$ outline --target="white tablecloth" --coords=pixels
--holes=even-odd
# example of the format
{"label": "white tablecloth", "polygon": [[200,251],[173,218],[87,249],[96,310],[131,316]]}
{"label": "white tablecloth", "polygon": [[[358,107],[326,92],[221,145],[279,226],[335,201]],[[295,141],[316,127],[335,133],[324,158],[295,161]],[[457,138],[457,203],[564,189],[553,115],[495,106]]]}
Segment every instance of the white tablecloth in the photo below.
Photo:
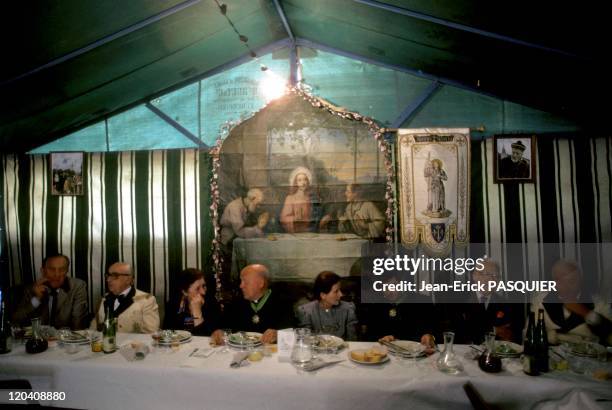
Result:
{"label": "white tablecloth", "polygon": [[[482,373],[475,362],[463,358],[464,372],[454,376],[441,373],[434,367],[437,354],[417,362],[409,361],[402,362],[392,357],[389,363],[365,367],[348,361],[310,373],[298,372],[290,363],[279,363],[276,354],[238,369],[230,369],[229,364],[233,353],[218,352],[205,359],[187,358],[195,347],[208,347],[208,338],[197,337],[176,352],[166,349],[156,350],[141,361],[128,362],[118,353],[108,355],[90,352],[88,347],[71,356],[59,347],[52,347],[44,353],[33,355],[25,353],[23,345],[16,346],[10,354],[0,356],[0,379],[28,378],[36,391],[60,391],[66,393],[66,400],[47,404],[84,409],[240,409],[359,409],[454,408],[471,409],[462,385],[470,380],[487,402],[506,409],[519,408],[575,408],[588,409],[611,404],[612,396],[612,382],[598,381],[568,372],[554,372],[538,377],[530,377],[523,374],[518,363],[509,365],[502,373],[494,375]],[[119,335],[119,343],[135,340],[150,341],[149,335]],[[369,347],[372,343],[350,343],[350,349]],[[462,355],[468,347],[456,346],[457,354]],[[346,350],[339,355],[346,358]]]}

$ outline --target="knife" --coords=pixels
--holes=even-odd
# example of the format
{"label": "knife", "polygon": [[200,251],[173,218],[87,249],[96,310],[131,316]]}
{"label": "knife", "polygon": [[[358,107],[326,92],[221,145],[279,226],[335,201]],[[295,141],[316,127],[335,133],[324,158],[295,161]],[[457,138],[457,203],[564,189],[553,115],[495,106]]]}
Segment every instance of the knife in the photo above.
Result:
{"label": "knife", "polygon": [[388,341],[381,340],[380,343],[391,348],[396,351],[401,352],[412,355],[415,355],[415,352],[411,351],[412,350],[407,349]]}

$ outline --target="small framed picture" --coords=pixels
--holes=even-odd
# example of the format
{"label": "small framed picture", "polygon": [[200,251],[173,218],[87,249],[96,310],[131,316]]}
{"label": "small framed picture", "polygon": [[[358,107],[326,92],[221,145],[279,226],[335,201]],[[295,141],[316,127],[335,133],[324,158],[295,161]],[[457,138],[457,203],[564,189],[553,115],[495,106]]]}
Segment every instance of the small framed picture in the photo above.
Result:
{"label": "small framed picture", "polygon": [[494,156],[494,183],[534,183],[535,179],[535,135],[500,135],[494,137]]}
{"label": "small framed picture", "polygon": [[49,159],[51,174],[51,195],[65,195],[80,196],[84,194],[83,162],[84,152],[50,152]]}

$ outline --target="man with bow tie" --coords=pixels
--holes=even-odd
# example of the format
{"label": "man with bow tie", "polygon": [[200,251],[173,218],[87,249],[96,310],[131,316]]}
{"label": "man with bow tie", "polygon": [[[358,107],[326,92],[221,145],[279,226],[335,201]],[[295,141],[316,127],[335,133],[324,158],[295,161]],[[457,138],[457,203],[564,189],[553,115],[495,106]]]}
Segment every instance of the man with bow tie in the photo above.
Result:
{"label": "man with bow tie", "polygon": [[153,295],[140,291],[134,287],[134,275],[131,266],[124,262],[116,262],[109,267],[106,279],[108,292],[100,303],[96,316],[92,322],[91,328],[101,328],[105,318],[105,311],[108,306],[113,313],[113,317],[119,318],[117,332],[132,333],[153,333],[159,328],[160,320],[157,301]]}
{"label": "man with bow tie", "polygon": [[70,261],[67,256],[60,254],[54,254],[46,257],[43,261],[40,278],[23,292],[23,296],[12,317],[12,321],[23,326],[29,326],[32,318],[41,317],[42,324],[53,326],[57,328],[66,327],[76,330],[85,328],[88,313],[87,302],[87,284],[82,280],[67,276]]}

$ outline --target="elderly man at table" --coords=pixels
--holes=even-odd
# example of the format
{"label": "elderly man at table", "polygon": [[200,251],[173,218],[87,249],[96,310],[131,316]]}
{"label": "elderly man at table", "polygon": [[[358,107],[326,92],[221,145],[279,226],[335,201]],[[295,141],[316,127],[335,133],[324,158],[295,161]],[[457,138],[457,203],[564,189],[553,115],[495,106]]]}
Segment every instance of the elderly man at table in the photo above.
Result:
{"label": "elderly man at table", "polygon": [[264,201],[264,193],[259,188],[252,188],[247,193],[246,197],[234,199],[226,207],[220,219],[221,231],[221,243],[225,246],[229,246],[231,242],[235,237],[246,238],[260,237],[264,235],[263,230],[267,224],[269,219],[269,215],[266,211],[257,217],[257,224],[253,226],[247,226],[247,222],[250,216],[255,214],[259,205]]}
{"label": "elderly man at table", "polygon": [[[228,307],[228,324],[231,329],[238,331],[246,331],[263,333],[261,340],[264,343],[275,343],[277,335],[277,330],[292,326],[291,309],[283,305],[277,293],[270,289],[270,275],[266,266],[259,264],[252,264],[243,268],[240,274],[240,288],[243,294],[243,299],[236,301]],[[222,344],[222,332],[217,331],[212,334],[213,343]]]}
{"label": "elderly man at table", "polygon": [[70,260],[66,255],[56,254],[45,258],[40,270],[41,276],[33,285],[25,289],[12,317],[13,322],[25,326],[29,325],[32,318],[41,317],[43,324],[53,326],[57,328],[66,327],[73,329],[81,329],[85,327],[88,312],[87,301],[87,289],[85,281],[67,276]]}
{"label": "elderly man at table", "polygon": [[583,288],[583,272],[575,262],[561,259],[552,266],[552,277],[556,282],[557,292],[550,292],[543,298],[541,294],[532,299],[531,310],[537,313],[538,309],[545,309],[545,321],[549,342],[555,344],[562,341],[578,341],[584,338],[589,339],[599,339],[601,343],[612,345],[612,309],[607,301],[601,301],[596,297],[589,299]]}
{"label": "elderly man at table", "polygon": [[134,275],[131,266],[124,262],[116,262],[109,267],[106,277],[108,292],[100,303],[96,316],[91,324],[91,328],[100,328],[105,320],[105,313],[107,306],[113,312],[113,316],[118,318],[118,332],[131,333],[153,333],[159,328],[160,320],[157,301],[153,295],[140,291],[134,287]]}
{"label": "elderly man at table", "polygon": [[[455,338],[456,343],[482,343],[486,333],[492,332],[496,334],[497,339],[521,343],[521,331],[523,324],[524,304],[510,304],[503,296],[485,288],[483,292],[471,292],[461,303],[448,306],[453,310],[449,315],[454,316]],[[481,266],[477,266],[472,273],[472,282],[483,283],[500,280],[501,275],[498,263],[491,259],[484,259]]]}

